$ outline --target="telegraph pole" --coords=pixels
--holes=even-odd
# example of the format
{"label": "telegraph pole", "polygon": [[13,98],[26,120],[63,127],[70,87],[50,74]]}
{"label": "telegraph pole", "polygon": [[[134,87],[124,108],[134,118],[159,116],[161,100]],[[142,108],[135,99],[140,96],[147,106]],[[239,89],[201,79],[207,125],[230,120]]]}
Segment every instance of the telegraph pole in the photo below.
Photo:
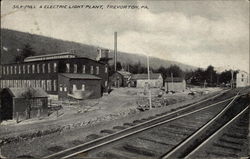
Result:
{"label": "telegraph pole", "polygon": [[117,69],[117,65],[116,67],[117,63],[117,32],[114,32],[114,69],[116,73]]}
{"label": "telegraph pole", "polygon": [[149,63],[149,57],[147,54],[147,64],[148,78],[148,84],[149,98],[149,108],[152,109],[152,105],[151,96],[150,83],[149,85],[150,81],[150,76]]}

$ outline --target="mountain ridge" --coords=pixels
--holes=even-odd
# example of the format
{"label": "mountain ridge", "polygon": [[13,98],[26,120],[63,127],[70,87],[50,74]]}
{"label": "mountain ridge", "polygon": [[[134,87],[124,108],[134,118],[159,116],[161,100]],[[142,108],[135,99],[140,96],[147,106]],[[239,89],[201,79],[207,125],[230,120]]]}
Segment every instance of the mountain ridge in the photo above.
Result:
{"label": "mountain ridge", "polygon": [[[74,49],[77,55],[81,57],[85,57],[95,59],[97,55],[97,49],[101,47],[96,46],[84,44],[76,42],[63,40],[50,37],[23,32],[1,28],[1,52],[2,54],[1,63],[5,64],[7,63],[11,63],[15,62],[15,58],[19,50],[23,48],[26,43],[30,44],[33,49],[36,53],[36,55],[49,54],[55,53],[66,52],[72,49]],[[132,64],[141,63],[142,66],[146,66],[146,56],[144,55],[134,53],[130,53],[118,51],[117,60],[124,64]],[[183,70],[192,70],[197,67],[184,64],[179,62],[166,60],[155,57],[150,57],[150,66],[154,69],[161,67],[168,67],[172,65],[177,65]],[[109,56],[113,59],[113,50],[110,50]],[[107,49],[106,47],[102,49]]]}

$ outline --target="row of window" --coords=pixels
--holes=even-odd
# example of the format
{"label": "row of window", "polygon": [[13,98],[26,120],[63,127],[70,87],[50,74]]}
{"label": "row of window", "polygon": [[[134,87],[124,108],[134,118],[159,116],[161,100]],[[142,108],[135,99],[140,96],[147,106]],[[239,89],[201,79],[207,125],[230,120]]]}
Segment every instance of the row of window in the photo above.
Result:
{"label": "row of window", "polygon": [[[34,64],[11,66],[4,66],[2,67],[2,71],[3,75],[22,74],[28,74],[33,73],[31,74],[38,73],[51,73],[52,69],[51,67],[51,63],[48,63],[46,69],[46,64]],[[73,64],[74,68],[73,73],[77,73],[81,71],[78,71],[78,66],[77,64]],[[70,65],[68,62],[66,65],[66,73],[70,73]],[[53,72],[56,73],[57,71],[57,63],[53,63]],[[94,74],[94,66],[90,66],[90,74]],[[99,66],[96,66],[95,69],[96,74],[99,75],[100,69],[99,71]],[[84,65],[82,65],[82,73],[86,73],[86,66]],[[108,69],[106,66],[105,68],[105,73],[109,72],[108,71]],[[47,68],[47,72],[46,70]]]}
{"label": "row of window", "polygon": [[[20,74],[40,73],[46,73],[46,64],[27,64],[29,65],[24,65],[8,66],[4,66],[2,67],[2,71],[3,75]],[[47,73],[51,73],[52,69],[51,71],[51,65],[49,62],[47,65]],[[57,63],[53,63],[53,72],[57,72]]]}
{"label": "row of window", "polygon": [[0,85],[1,88],[14,87],[36,87],[41,88],[47,91],[57,91],[57,80],[1,80]]}
{"label": "row of window", "polygon": [[[86,73],[86,66],[84,65],[82,65],[82,70],[81,71],[77,71],[80,69],[78,69],[78,65],[77,64],[73,64],[73,73],[78,73],[79,72]],[[67,63],[66,66],[66,73],[70,73],[70,63]],[[96,66],[95,69],[96,71],[95,72],[98,76],[100,72],[99,66]],[[94,74],[94,66],[90,66],[90,74]],[[108,69],[106,66],[105,68],[105,73],[109,72],[108,71]]]}

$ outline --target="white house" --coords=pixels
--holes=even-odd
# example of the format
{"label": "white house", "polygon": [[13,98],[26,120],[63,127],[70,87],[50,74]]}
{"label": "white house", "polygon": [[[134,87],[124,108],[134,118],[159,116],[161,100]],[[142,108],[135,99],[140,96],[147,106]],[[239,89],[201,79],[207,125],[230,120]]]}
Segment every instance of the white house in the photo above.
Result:
{"label": "white house", "polygon": [[136,74],[132,75],[131,80],[131,85],[138,88],[144,88],[149,82],[150,87],[153,88],[161,88],[163,85],[163,78],[161,74],[159,73],[151,73],[150,76],[150,80],[148,80],[148,74]]}
{"label": "white house", "polygon": [[239,71],[236,76],[236,85],[237,89],[239,87],[244,87],[249,85],[248,73],[244,71]]}

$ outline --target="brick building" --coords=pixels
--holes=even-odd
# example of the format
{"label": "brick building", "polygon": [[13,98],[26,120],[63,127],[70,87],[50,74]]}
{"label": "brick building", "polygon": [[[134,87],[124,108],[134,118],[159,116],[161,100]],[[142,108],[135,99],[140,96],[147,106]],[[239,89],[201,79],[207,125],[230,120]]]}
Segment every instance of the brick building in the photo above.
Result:
{"label": "brick building", "polygon": [[[15,87],[34,87],[43,88],[48,94],[59,95],[59,98],[63,97],[64,99],[66,95],[60,96],[62,94],[70,94],[72,89],[70,84],[65,85],[65,81],[63,81],[58,77],[62,75],[69,77],[72,76],[74,79],[73,74],[78,75],[78,77],[83,77],[83,75],[91,75],[92,80],[100,80],[100,87],[102,92],[107,91],[108,87],[108,62],[107,58],[98,59],[98,61],[83,57],[78,57],[71,53],[66,52],[66,53],[53,54],[47,55],[34,56],[26,58],[24,62],[20,63],[8,64],[1,65],[0,70],[0,88]],[[85,78],[78,78],[78,86],[81,79],[86,86],[89,90],[88,82],[92,81],[88,77],[87,84]],[[66,93],[62,93],[63,90]]]}

